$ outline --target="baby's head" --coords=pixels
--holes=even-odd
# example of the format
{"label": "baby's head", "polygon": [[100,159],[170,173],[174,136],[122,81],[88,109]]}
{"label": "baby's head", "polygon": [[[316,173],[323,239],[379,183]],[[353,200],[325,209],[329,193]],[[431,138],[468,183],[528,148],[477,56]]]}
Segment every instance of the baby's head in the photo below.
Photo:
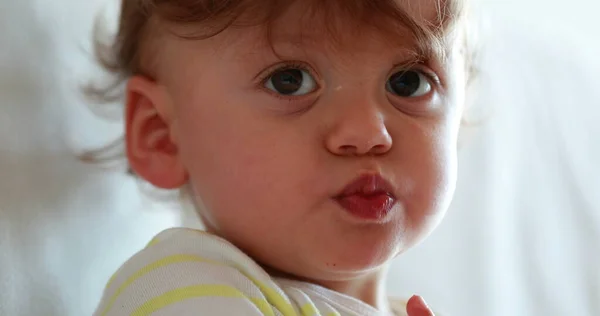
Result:
{"label": "baby's head", "polygon": [[428,235],[443,217],[455,189],[457,138],[461,120],[467,76],[463,34],[463,0],[330,0],[326,1],[228,0],[123,0],[122,17],[111,69],[128,81],[126,92],[126,146],[129,165],[137,175],[161,189],[188,188],[207,229],[235,244],[265,267],[308,280],[341,281],[372,273]]}

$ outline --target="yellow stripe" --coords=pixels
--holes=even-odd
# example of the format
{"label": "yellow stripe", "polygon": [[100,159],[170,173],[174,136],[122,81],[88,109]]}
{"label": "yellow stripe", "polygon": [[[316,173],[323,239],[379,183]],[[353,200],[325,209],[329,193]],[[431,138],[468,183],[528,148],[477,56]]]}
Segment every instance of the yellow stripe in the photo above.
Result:
{"label": "yellow stripe", "polygon": [[290,316],[297,316],[296,312],[292,305],[283,297],[276,291],[248,275],[244,275],[247,277],[254,283],[265,296],[270,304],[279,310],[283,315]]}
{"label": "yellow stripe", "polygon": [[314,304],[308,303],[307,303],[301,307],[301,311],[303,316],[311,316],[318,315],[318,312],[313,305]]}
{"label": "yellow stripe", "polygon": [[[198,285],[177,289],[163,294],[148,301],[142,305],[130,315],[133,316],[147,316],[169,305],[189,299],[194,298],[211,296],[212,297],[224,297],[245,299],[246,297],[242,292],[233,287],[224,285]],[[264,299],[255,298],[251,300],[264,315],[274,316],[274,314],[270,309],[270,307]]]}
{"label": "yellow stripe", "polygon": [[254,304],[264,315],[275,316],[274,312],[272,307],[266,299],[260,298],[249,298]]}
{"label": "yellow stripe", "polygon": [[[144,267],[133,274],[119,287],[109,300],[101,315],[102,316],[106,316],[114,304],[120,294],[129,286],[138,279],[151,272],[159,268],[172,264],[186,262],[202,262],[220,266],[226,266],[225,264],[217,261],[207,259],[194,255],[175,255],[166,257]],[[297,315],[292,305],[274,289],[257,280],[243,271],[238,269],[238,271],[251,280],[265,296],[270,304],[276,308],[284,315],[295,316]],[[113,281],[115,276],[114,275],[112,279]]]}
{"label": "yellow stripe", "polygon": [[155,245],[159,243],[161,241],[157,238],[159,237],[156,237],[154,238],[149,242],[148,243],[144,249],[146,249]]}
{"label": "yellow stripe", "polygon": [[105,291],[111,286],[115,279],[117,275],[117,272],[115,272],[109,279],[105,287]]}
{"label": "yellow stripe", "polygon": [[[156,236],[148,243],[144,249],[146,249],[155,245],[159,243],[160,241],[158,238],[158,236]],[[118,271],[111,276],[107,283],[105,287],[105,290],[109,288],[111,286],[115,279],[118,273],[117,273]]]}
{"label": "yellow stripe", "polygon": [[[245,273],[243,269],[236,269],[241,273],[252,281],[259,289],[265,296],[270,304],[272,305],[285,315],[295,316],[297,315],[292,305],[282,296],[276,291],[270,287],[257,280],[251,276]],[[215,236],[205,231],[200,230],[191,228],[181,228],[183,230],[200,235],[205,236],[209,236],[213,237]],[[209,263],[216,265],[225,266],[225,264],[218,262],[205,259],[198,256],[198,261]],[[151,240],[147,247],[153,246],[159,242],[158,236]]]}
{"label": "yellow stripe", "polygon": [[323,303],[330,309],[334,311],[330,312],[324,316],[341,316],[339,312],[338,312],[330,305],[325,302]]}
{"label": "yellow stripe", "polygon": [[197,256],[187,255],[174,255],[172,256],[166,257],[153,263],[146,266],[136,272],[127,279],[116,291],[111,297],[108,302],[101,315],[105,316],[112,307],[120,294],[129,286],[138,279],[147,274],[159,268],[172,264],[191,261],[213,263],[218,263],[213,261],[201,258]]}

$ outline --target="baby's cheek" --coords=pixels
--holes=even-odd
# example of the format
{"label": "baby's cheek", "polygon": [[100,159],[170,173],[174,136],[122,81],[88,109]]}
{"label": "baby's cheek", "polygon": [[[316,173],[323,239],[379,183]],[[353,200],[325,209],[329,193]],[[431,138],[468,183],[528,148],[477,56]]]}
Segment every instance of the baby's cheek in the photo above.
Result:
{"label": "baby's cheek", "polygon": [[426,235],[436,227],[445,215],[454,194],[456,183],[456,171],[457,167],[456,158],[456,152],[453,146],[448,146],[444,143],[437,147],[435,152],[431,156],[431,165],[429,175],[428,173],[429,180],[424,191],[424,195],[426,206],[422,225]]}
{"label": "baby's cheek", "polygon": [[414,146],[409,169],[413,183],[411,190],[404,198],[409,225],[414,229],[419,230],[429,230],[429,227],[436,225],[444,214],[448,206],[454,191],[456,179],[456,154],[455,147],[443,139],[437,138],[423,138],[420,146]]}

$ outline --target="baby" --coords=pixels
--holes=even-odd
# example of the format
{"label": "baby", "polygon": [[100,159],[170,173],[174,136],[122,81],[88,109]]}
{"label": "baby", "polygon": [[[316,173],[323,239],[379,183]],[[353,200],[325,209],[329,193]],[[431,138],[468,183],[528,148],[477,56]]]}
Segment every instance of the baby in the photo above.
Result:
{"label": "baby", "polygon": [[123,0],[119,32],[111,51],[114,59],[104,60],[104,65],[126,83],[125,120],[125,145],[128,164],[135,174],[158,188],[186,190],[207,230],[174,228],[161,233],[119,269],[108,284],[95,316],[135,315],[434,315],[418,295],[405,302],[389,299],[385,290],[386,270],[392,259],[422,241],[442,220],[455,190],[457,162],[457,137],[461,123],[468,73],[464,34],[464,0]]}

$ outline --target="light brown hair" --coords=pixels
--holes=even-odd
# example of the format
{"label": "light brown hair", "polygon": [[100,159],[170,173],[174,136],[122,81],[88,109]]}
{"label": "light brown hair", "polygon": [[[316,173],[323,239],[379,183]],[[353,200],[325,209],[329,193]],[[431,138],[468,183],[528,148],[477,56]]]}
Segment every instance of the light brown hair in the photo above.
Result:
{"label": "light brown hair", "polygon": [[[336,23],[342,20],[355,22],[349,25],[372,27],[391,36],[409,36],[414,42],[417,54],[421,59],[434,58],[444,59],[446,54],[445,36],[450,32],[463,15],[465,0],[432,0],[436,5],[437,16],[434,20],[420,21],[411,16],[402,6],[411,4],[406,0],[159,0],[122,0],[118,31],[112,42],[106,44],[96,38],[96,54],[101,66],[113,76],[114,81],[105,86],[90,85],[85,88],[86,95],[97,101],[106,102],[113,102],[121,99],[122,86],[127,79],[136,75],[144,75],[152,77],[152,69],[147,61],[154,52],[149,51],[159,32],[164,31],[170,32],[168,25],[197,26],[192,33],[174,35],[193,40],[201,40],[216,35],[230,27],[264,26],[265,36],[269,39],[272,24],[297,1],[302,1],[307,4],[306,17],[322,19],[327,30],[334,41],[339,30]],[[123,153],[118,150],[122,144],[122,139],[104,148],[85,154],[82,158],[88,161],[102,162],[122,157]]]}

